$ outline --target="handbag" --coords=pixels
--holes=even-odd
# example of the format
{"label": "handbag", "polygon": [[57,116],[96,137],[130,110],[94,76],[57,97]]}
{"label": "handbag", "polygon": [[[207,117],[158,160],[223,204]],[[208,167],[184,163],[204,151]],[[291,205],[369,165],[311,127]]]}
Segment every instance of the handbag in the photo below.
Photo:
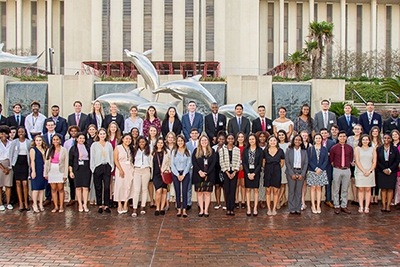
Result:
{"label": "handbag", "polygon": [[157,155],[158,165],[160,170],[163,183],[167,184],[167,185],[172,183],[172,173],[170,172],[161,172],[161,166],[160,161],[158,153]]}

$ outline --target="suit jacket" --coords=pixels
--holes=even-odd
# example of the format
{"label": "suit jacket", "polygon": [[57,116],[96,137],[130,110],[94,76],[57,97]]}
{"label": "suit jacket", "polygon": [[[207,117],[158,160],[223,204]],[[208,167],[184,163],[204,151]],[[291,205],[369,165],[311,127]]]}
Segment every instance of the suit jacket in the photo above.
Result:
{"label": "suit jacket", "polygon": [[195,128],[198,129],[200,135],[202,133],[203,129],[203,116],[201,113],[195,112],[194,114],[194,118],[193,125],[190,124],[190,122],[189,113],[184,114],[182,117],[182,130],[186,140],[187,142],[190,138],[190,133],[191,129]]}
{"label": "suit jacket", "polygon": [[345,115],[343,115],[338,118],[337,122],[338,128],[339,126],[339,131],[343,130],[346,131],[346,135],[348,136],[353,135],[353,128],[358,122],[358,118],[352,115],[350,115],[350,125],[348,124],[347,119]]}
{"label": "suit jacket", "polygon": [[[176,136],[180,134],[181,134],[182,130],[182,124],[180,120],[176,118],[175,119],[172,128],[172,132],[174,132]],[[169,131],[169,121],[170,120],[166,119],[162,121],[161,130],[162,134],[164,138],[164,140]]]}
{"label": "suit jacket", "polygon": [[[259,147],[256,148],[255,157],[255,168],[253,173],[257,174],[254,176],[256,177],[260,177],[262,162],[264,158],[264,151]],[[249,162],[249,147],[245,147],[242,154],[242,164],[245,175],[245,179],[248,179],[246,175],[250,173]]]}
{"label": "suit jacket", "polygon": [[[289,148],[286,150],[285,157],[285,163],[286,169],[285,173],[286,173],[288,179],[291,179],[292,175],[294,175],[295,174],[293,165],[294,163],[294,148]],[[303,149],[301,149],[301,174],[303,177],[304,180],[308,167],[308,158],[307,151]]]}
{"label": "suit jacket", "polygon": [[[68,128],[67,122],[66,119],[59,116],[57,119],[56,123],[55,132],[63,136],[63,140],[67,132]],[[46,122],[43,127],[43,134],[46,134],[48,131],[46,127]],[[53,117],[48,117],[48,119],[53,119]]]}
{"label": "suit jacket", "polygon": [[108,129],[109,124],[113,121],[115,121],[119,127],[121,131],[121,133],[124,132],[124,122],[125,124],[124,118],[121,114],[117,114],[117,115],[114,120],[111,114],[108,115],[107,114],[102,122],[102,127],[106,129]]}
{"label": "suit jacket", "polygon": [[[93,124],[97,126],[97,122],[96,115],[94,113],[90,113],[87,115],[86,124],[86,125],[84,129],[86,130],[89,126],[89,125]],[[103,120],[104,122],[104,117],[102,118]]]}
{"label": "suit jacket", "polygon": [[198,158],[196,158],[196,154],[197,148],[193,151],[192,156],[193,171],[192,174],[192,184],[196,184],[199,183],[204,180],[198,173],[201,169],[201,171],[205,171],[207,174],[209,182],[210,180],[214,185],[215,181],[215,177],[216,175],[215,170],[215,166],[218,160],[217,155],[217,154],[212,148],[212,153],[210,157],[208,157],[208,163],[207,170],[205,170],[204,159],[204,157]]}
{"label": "suit jacket", "polygon": [[[71,166],[73,170],[73,171],[77,171],[79,167],[79,151],[77,147],[77,146],[74,145],[70,148],[69,153],[69,166]],[[88,153],[90,160],[90,147],[86,142],[85,147]]]}
{"label": "suit jacket", "polygon": [[385,162],[384,155],[384,145],[380,146],[376,149],[377,155],[377,165],[376,170],[378,171],[377,176],[379,176],[382,174],[383,170],[388,168],[392,171],[391,174],[392,175],[396,177],[397,177],[398,168],[399,160],[399,152],[397,148],[395,146],[391,145],[390,146],[389,156],[389,160]]}
{"label": "suit jacket", "polygon": [[[42,135],[43,138],[48,147],[51,145],[51,141],[49,137],[48,133],[46,133]],[[64,136],[61,141],[62,146],[64,143],[64,138],[65,140]]]}
{"label": "suit jacket", "polygon": [[19,117],[20,115],[20,120],[19,125],[16,120],[15,115],[12,115],[7,118],[7,124],[10,128],[12,126],[17,127],[26,125],[25,124],[25,116],[22,116],[20,113]]}
{"label": "suit jacket", "polygon": [[210,140],[211,143],[213,139],[217,134],[220,130],[226,131],[226,116],[222,114],[217,113],[217,126],[215,126],[214,119],[214,114],[212,113],[205,117],[205,130],[207,135]]}
{"label": "suit jacket", "polygon": [[[62,147],[61,146],[59,158],[59,164],[58,162],[59,168],[59,172],[63,173],[63,178],[69,177],[68,176],[68,172],[69,158],[69,154],[66,148]],[[45,161],[44,172],[43,176],[47,177],[50,170],[51,164],[50,159],[46,160]],[[47,159],[47,153],[49,153],[49,149],[46,153],[46,157]]]}
{"label": "suit jacket", "polygon": [[[192,154],[195,149],[194,145],[193,145],[192,141],[188,141],[186,144],[186,146],[190,153]],[[196,148],[199,144],[199,140],[195,141],[197,142],[197,145]]]}
{"label": "suit jacket", "polygon": [[[230,166],[229,151],[227,147],[223,147],[220,151],[219,154],[219,160],[221,171],[221,172],[225,172],[230,170],[231,168]],[[232,171],[239,171],[240,167],[240,149],[237,147],[233,147],[232,152]]]}
{"label": "suit jacket", "polygon": [[[262,127],[261,118],[258,118],[252,121],[252,133],[256,133],[260,131],[262,131]],[[266,131],[271,135],[273,134],[273,129],[272,120],[271,120],[267,118],[263,118],[267,121],[265,123],[266,127]]]}
{"label": "suit jacket", "polygon": [[[324,112],[320,111],[315,114],[314,118],[316,125],[316,132],[320,132],[320,129],[325,128],[324,123],[323,113]],[[330,132],[332,125],[337,124],[336,117],[336,115],[332,112],[328,111],[328,126],[326,127],[328,130]]]}
{"label": "suit jacket", "polygon": [[1,118],[0,116],[0,126],[3,125],[7,125],[7,117],[3,116],[5,115],[0,114]]}
{"label": "suit jacket", "polygon": [[382,120],[381,115],[375,112],[373,112],[372,121],[371,119],[371,124],[369,123],[368,116],[367,112],[363,113],[362,113],[359,118],[359,124],[362,125],[363,129],[363,133],[368,134],[369,134],[372,127],[374,126],[378,126],[380,130],[382,127]]}
{"label": "suit jacket", "polygon": [[241,131],[245,133],[246,137],[250,134],[250,120],[243,116],[241,118],[241,125],[239,130],[238,125],[237,117],[236,116],[232,118],[231,118],[228,123],[228,133],[232,133],[236,136],[239,131]]}
{"label": "suit jacket", "polygon": [[392,118],[388,118],[390,119],[384,121],[383,124],[383,133],[390,132],[395,129],[399,130],[400,132],[400,118],[398,118],[397,127],[395,123],[395,122]]}
{"label": "suit jacket", "polygon": [[73,113],[68,116],[68,126],[76,125],[79,127],[82,132],[86,132],[86,127],[87,115],[83,113],[81,113],[79,123],[79,125],[78,126],[76,122],[75,113]]}
{"label": "suit jacket", "polygon": [[329,163],[328,153],[328,149],[323,146],[321,147],[320,152],[319,160],[318,160],[316,151],[314,147],[313,145],[313,147],[309,147],[307,150],[308,156],[308,167],[310,171],[316,171],[317,167],[318,168],[324,171]]}

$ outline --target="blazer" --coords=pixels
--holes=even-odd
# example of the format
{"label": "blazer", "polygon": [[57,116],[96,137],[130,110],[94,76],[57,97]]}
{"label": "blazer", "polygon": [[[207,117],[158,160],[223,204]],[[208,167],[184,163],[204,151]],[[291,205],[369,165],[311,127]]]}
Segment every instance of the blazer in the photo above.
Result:
{"label": "blazer", "polygon": [[15,115],[12,115],[7,118],[7,124],[10,128],[12,126],[17,127],[26,125],[25,124],[25,116],[22,116],[22,114],[19,114],[20,118],[20,120],[19,125],[16,120]]}
{"label": "blazer", "polygon": [[[56,123],[55,132],[63,136],[63,140],[67,132],[68,128],[67,120],[66,119],[59,116],[56,121]],[[44,133],[42,134],[46,134],[48,131],[46,127],[46,123],[44,123],[42,132]],[[53,119],[53,117],[49,117],[46,119]]]}
{"label": "blazer", "polygon": [[226,116],[222,114],[217,113],[217,126],[215,126],[214,118],[214,114],[212,113],[210,114],[208,114],[205,118],[205,130],[207,135],[210,140],[210,142],[212,142],[214,137],[216,137],[218,132],[222,130],[225,131],[226,131]]}
{"label": "blazer", "polygon": [[[262,165],[262,164],[264,157],[264,151],[259,147],[256,148],[255,157],[255,168],[253,173],[257,174],[256,175],[256,176],[260,176]],[[245,175],[245,179],[246,178],[248,173],[250,173],[248,152],[250,148],[249,147],[245,147],[242,154],[242,164]]]}
{"label": "blazer", "polygon": [[[172,128],[172,132],[174,132],[176,136],[180,134],[181,134],[182,130],[182,124],[180,120],[176,118],[175,117]],[[165,138],[169,131],[169,123],[168,119],[164,119],[162,122],[161,128],[162,136],[163,136],[165,140]]]}
{"label": "blazer", "polygon": [[[260,131],[262,131],[262,127],[261,118],[258,118],[252,121],[252,133],[256,133]],[[271,120],[267,118],[263,118],[267,121],[265,123],[266,127],[266,131],[271,135],[273,134],[273,129],[272,120]]]}
{"label": "blazer", "polygon": [[[79,151],[77,147],[78,146],[73,145],[69,151],[69,166],[72,167],[73,171],[77,171],[79,167]],[[90,160],[90,145],[86,143],[85,147],[88,153],[88,154]]]}
{"label": "blazer", "polygon": [[[169,150],[167,150],[167,153],[165,153],[161,162],[161,172],[171,172],[171,154]],[[150,160],[151,172],[151,177],[153,177],[153,173],[154,169],[153,163],[154,155],[151,154],[149,160]],[[157,163],[158,165],[158,161],[156,161]]]}
{"label": "blazer", "polygon": [[241,117],[241,121],[240,130],[238,127],[237,117],[236,116],[232,118],[231,118],[228,123],[228,133],[232,133],[236,136],[239,131],[241,131],[245,133],[246,137],[250,134],[250,120],[243,116]]}
{"label": "blazer", "polygon": [[121,131],[121,134],[124,130],[124,125],[125,123],[124,118],[121,114],[117,114],[116,118],[115,116],[113,120],[113,117],[110,113],[108,116],[107,114],[102,122],[102,127],[106,129],[108,129],[109,124],[113,121],[115,121],[119,127]]}
{"label": "blazer", "polygon": [[[222,172],[230,171],[231,169],[230,167],[229,152],[227,147],[223,147],[220,151],[219,154],[219,161],[221,169],[221,173]],[[240,161],[240,149],[237,147],[233,147],[232,151],[232,171],[239,171],[241,162]]]}
{"label": "blazer", "polygon": [[350,115],[350,125],[348,124],[347,119],[345,115],[343,115],[338,118],[337,122],[338,128],[339,126],[339,131],[343,130],[346,131],[346,135],[349,136],[353,135],[353,128],[357,123],[358,125],[358,118],[352,115]]}
{"label": "blazer", "polygon": [[[204,164],[204,157],[198,158],[196,158],[196,154],[197,148],[193,151],[192,156],[192,163],[193,167],[192,178],[192,184],[196,184],[201,182],[203,179],[198,173],[201,169],[201,171],[205,171]],[[207,171],[208,181],[212,182],[214,185],[215,181],[215,166],[217,162],[217,154],[212,148],[212,153],[211,155],[208,159],[208,164]]]}
{"label": "blazer", "polygon": [[390,132],[395,129],[399,130],[400,132],[400,118],[398,118],[397,127],[395,123],[395,122],[392,118],[388,118],[390,119],[384,121],[383,124],[383,133]]}
{"label": "blazer", "polygon": [[380,146],[376,149],[377,155],[377,165],[376,170],[378,171],[377,176],[380,176],[384,169],[388,169],[388,167],[391,171],[391,175],[392,175],[397,177],[398,167],[399,161],[400,161],[399,157],[399,153],[398,149],[394,146],[390,144],[389,160],[387,161],[384,160],[384,145]]}
{"label": "blazer", "polygon": [[[63,177],[68,177],[68,173],[69,159],[67,148],[61,147],[60,151],[59,164],[59,171],[64,174]],[[47,177],[50,170],[51,164],[50,159],[47,159],[47,156],[49,152],[49,149],[46,153],[46,158],[44,168],[44,177]]]}
{"label": "blazer", "polygon": [[[194,145],[193,145],[192,141],[188,141],[187,143],[186,141],[186,146],[190,153],[193,154],[193,153],[195,149]],[[199,140],[195,141],[197,142],[197,145],[196,148],[199,144]]]}
{"label": "blazer", "polygon": [[374,126],[378,126],[380,130],[382,127],[382,120],[381,115],[375,112],[373,112],[372,121],[371,119],[371,124],[369,123],[368,116],[367,112],[363,113],[362,113],[359,118],[359,124],[362,125],[363,129],[363,133],[368,134],[369,134],[372,127]]}
{"label": "blazer", "polygon": [[[89,125],[93,124],[97,126],[97,122],[96,115],[93,113],[91,113],[87,115],[86,124],[85,128],[83,129],[88,130],[86,129],[90,126]],[[104,120],[104,116],[103,119],[102,124]]]}
{"label": "blazer", "polygon": [[0,114],[0,126],[3,125],[7,125],[7,117],[3,116],[5,115]]}
{"label": "blazer", "polygon": [[[18,138],[12,141],[9,150],[9,154],[10,166],[15,166],[16,163],[18,158],[19,150],[20,143]],[[25,141],[26,142],[27,156],[28,163],[30,166],[30,155],[29,157],[30,146],[32,141],[26,138]]]}
{"label": "blazer", "polygon": [[[320,111],[315,114],[314,118],[316,125],[316,132],[320,132],[320,129],[324,128],[324,122],[323,113],[324,112]],[[332,112],[328,111],[328,126],[327,128],[330,132],[332,125],[337,124],[336,117],[336,115]]]}
{"label": "blazer", "polygon": [[203,129],[203,115],[197,112],[194,113],[194,118],[193,125],[190,124],[190,122],[189,113],[184,114],[182,117],[182,130],[186,140],[187,142],[190,138],[190,133],[191,129],[195,128],[198,129],[200,135],[202,133]]}
{"label": "blazer", "polygon": [[319,161],[317,158],[315,147],[310,147],[307,149],[308,159],[308,170],[312,171],[316,171],[317,167],[318,168],[324,171],[329,163],[328,152],[327,148],[321,145]]}
{"label": "blazer", "polygon": [[86,127],[87,115],[83,113],[81,113],[79,123],[79,125],[78,126],[76,122],[75,113],[73,113],[69,115],[67,119],[68,126],[76,125],[79,127],[82,132],[86,133]]}
{"label": "blazer", "polygon": [[[285,163],[286,169],[285,173],[286,173],[288,179],[291,179],[292,175],[294,175],[295,174],[293,165],[294,163],[294,148],[289,147],[286,151],[285,156]],[[308,169],[308,159],[307,150],[301,149],[301,176],[302,174],[304,180],[306,173]]]}

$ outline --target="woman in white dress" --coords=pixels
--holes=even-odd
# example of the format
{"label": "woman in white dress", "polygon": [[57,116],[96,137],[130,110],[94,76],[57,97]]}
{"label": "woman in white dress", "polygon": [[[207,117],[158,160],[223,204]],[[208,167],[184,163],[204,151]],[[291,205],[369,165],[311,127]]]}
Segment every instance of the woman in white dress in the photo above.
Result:
{"label": "woman in white dress", "polygon": [[284,107],[280,107],[278,111],[279,115],[279,117],[273,121],[273,131],[275,136],[277,136],[278,131],[282,129],[285,130],[285,131],[289,140],[292,135],[293,131],[293,123],[290,119],[286,118],[286,108]]}
{"label": "woman in white dress", "polygon": [[[360,141],[358,147],[355,148],[354,155],[356,167],[355,170],[355,184],[358,189],[359,210],[357,211],[360,213],[369,213],[369,209],[371,194],[371,187],[375,187],[375,175],[374,170],[376,166],[377,161],[377,157],[376,150],[372,146],[370,137],[366,134],[361,136]],[[365,194],[365,208],[364,205],[364,192]]]}

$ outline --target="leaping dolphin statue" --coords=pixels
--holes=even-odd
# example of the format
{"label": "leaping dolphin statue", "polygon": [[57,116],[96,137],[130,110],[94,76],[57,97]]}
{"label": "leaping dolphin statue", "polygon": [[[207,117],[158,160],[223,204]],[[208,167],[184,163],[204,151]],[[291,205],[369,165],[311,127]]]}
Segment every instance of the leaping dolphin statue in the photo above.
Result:
{"label": "leaping dolphin statue", "polygon": [[[259,116],[254,110],[252,106],[256,101],[257,100],[253,100],[243,103],[243,116],[248,118],[251,121],[259,117]],[[236,116],[235,112],[235,108],[236,104],[230,104],[226,105],[220,106],[218,112],[225,115],[228,119],[230,119]]]}
{"label": "leaping dolphin statue", "polygon": [[31,66],[32,65],[36,64],[38,60],[41,56],[43,52],[36,56],[20,56],[16,55],[6,52],[3,51],[4,45],[4,43],[0,43],[0,69],[14,68]]}
{"label": "leaping dolphin statue", "polygon": [[137,52],[131,51],[130,51],[126,49],[124,50],[127,56],[133,63],[139,72],[142,76],[145,82],[149,87],[149,88],[152,92],[159,87],[160,84],[158,75],[156,70],[151,62],[147,57],[147,55],[153,52],[153,50],[148,50],[142,53],[142,54]]}
{"label": "leaping dolphin statue", "polygon": [[197,76],[190,77],[186,79],[168,82],[164,83],[157,89],[152,93],[169,93],[174,97],[181,100],[183,98],[189,98],[198,100],[203,103],[207,106],[210,107],[212,103],[216,103],[215,99],[207,89],[202,86],[199,82],[201,75],[195,75]]}
{"label": "leaping dolphin statue", "polygon": [[179,111],[177,107],[181,101],[173,101],[171,102],[166,103],[154,102],[149,102],[141,104],[138,107],[138,115],[143,117],[144,118],[146,114],[146,112],[149,106],[153,106],[156,109],[158,117],[161,121],[163,120],[165,115],[170,107],[175,107],[178,116],[181,120],[182,115]]}

